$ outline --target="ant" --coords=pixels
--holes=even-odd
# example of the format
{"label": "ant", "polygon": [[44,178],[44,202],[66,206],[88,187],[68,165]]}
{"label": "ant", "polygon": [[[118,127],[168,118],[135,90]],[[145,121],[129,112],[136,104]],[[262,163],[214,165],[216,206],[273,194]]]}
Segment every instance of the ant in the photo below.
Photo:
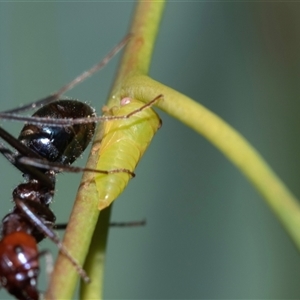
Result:
{"label": "ant", "polygon": [[[16,151],[8,149],[0,140],[0,152],[9,162],[22,172],[25,179],[24,183],[18,185],[13,192],[14,207],[2,220],[0,248],[0,286],[6,288],[9,293],[21,300],[39,300],[39,293],[37,289],[37,280],[39,273],[39,258],[47,253],[47,251],[38,251],[37,244],[46,237],[52,240],[63,254],[70,260],[84,281],[89,282],[89,278],[83,269],[64,246],[54,231],[59,226],[55,226],[55,216],[49,207],[54,196],[56,174],[62,171],[75,172],[87,171],[105,174],[124,172],[134,177],[134,173],[127,169],[101,170],[74,167],[70,166],[82,153],[91,141],[98,121],[128,118],[153,104],[156,100],[125,116],[108,116],[96,117],[94,109],[84,103],[74,100],[58,100],[63,94],[102,68],[116,53],[122,49],[129,39],[129,34],[100,62],[51,95],[32,103],[0,113],[0,119],[17,120],[26,122],[18,138],[14,137],[0,126],[0,137]],[[17,113],[34,108],[40,108],[30,117],[22,116]],[[143,222],[134,222],[130,225],[143,224]]]}

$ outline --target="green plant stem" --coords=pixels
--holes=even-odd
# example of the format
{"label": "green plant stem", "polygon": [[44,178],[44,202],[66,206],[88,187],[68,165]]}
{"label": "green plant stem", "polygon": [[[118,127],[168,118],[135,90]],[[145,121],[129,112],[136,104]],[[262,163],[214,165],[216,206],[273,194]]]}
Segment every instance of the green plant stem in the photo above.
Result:
{"label": "green plant stem", "polygon": [[[99,216],[97,191],[92,173],[85,173],[81,182],[73,209],[63,241],[64,245],[76,260],[82,265],[88,253],[95,227],[96,228],[95,235],[99,237],[98,243],[93,242],[91,250],[85,264],[91,272],[92,280],[100,282],[89,285],[85,285],[81,291],[81,297],[89,300],[92,294],[95,299],[102,299],[104,266],[105,253],[107,238],[108,218],[105,218],[101,226],[96,227]],[[140,1],[135,12],[133,22],[130,31],[132,34],[132,38],[127,47],[118,74],[108,105],[116,105],[116,99],[120,93],[118,90],[123,80],[128,77],[134,74],[146,74],[149,68],[156,37],[164,6],[164,1],[157,2],[153,1]],[[59,254],[51,278],[50,284],[46,295],[46,299],[71,299],[75,289],[78,276],[74,267],[64,255]],[[95,139],[87,165],[88,168],[95,168],[97,161],[98,145],[101,138],[101,128],[98,128]],[[91,270],[95,264],[97,267]]]}
{"label": "green plant stem", "polygon": [[93,280],[89,285],[83,284],[82,283],[80,291],[80,299],[101,299],[101,295],[103,295],[104,270],[105,258],[107,242],[109,226],[108,226],[112,209],[112,205],[101,212],[101,216],[98,221],[93,235],[90,247],[84,266],[85,270]]}
{"label": "green plant stem", "polygon": [[133,35],[132,36],[125,49],[116,78],[113,85],[107,105],[110,107],[115,105],[119,106],[118,100],[120,96],[120,87],[125,79],[135,75],[147,75],[149,70],[151,60],[155,42],[164,7],[165,5],[165,1],[140,1],[139,5],[137,5],[129,32]]}
{"label": "green plant stem", "polygon": [[[164,0],[159,3],[150,1],[148,2],[141,1],[136,8],[130,30],[132,36],[128,44],[125,49],[115,82],[112,89],[111,95],[107,104],[110,107],[117,105],[120,98],[120,87],[122,82],[127,78],[137,74],[147,74],[149,69],[156,37],[158,30],[164,7]],[[96,240],[91,246],[84,267],[93,280],[98,282],[87,285],[82,283],[80,291],[81,299],[102,299],[103,295],[103,288],[104,268],[108,226],[109,218],[102,219],[101,215],[94,233],[93,241]],[[98,135],[97,136],[101,137],[101,127]],[[111,207],[107,208],[110,212]]]}
{"label": "green plant stem", "polygon": [[[266,201],[281,222],[296,245],[300,250],[300,209],[296,198],[292,195],[259,154],[241,135],[219,117],[191,99],[168,87],[153,80],[146,76],[150,62],[157,31],[164,6],[164,2],[141,1],[137,7],[131,29],[133,36],[126,49],[116,81],[114,85],[108,106],[116,105],[116,100],[123,96],[128,96],[146,102],[151,100],[160,94],[164,94],[164,100],[160,101],[157,106],[205,137],[213,144],[234,164],[241,170],[263,196]],[[99,216],[97,192],[92,173],[86,173],[83,177],[69,224],[63,243],[77,261],[82,264],[88,252],[94,230]],[[93,277],[94,284],[84,286],[81,292],[82,299],[102,299],[104,266],[108,221],[107,214],[101,226],[96,226],[95,238],[92,243],[92,247],[85,265]],[[59,255],[46,297],[48,299],[71,299],[76,285],[77,275],[74,268],[63,255]],[[101,131],[98,131],[87,166],[94,169],[97,162],[97,141],[101,140]],[[98,244],[96,238],[99,237]]]}
{"label": "green plant stem", "polygon": [[131,77],[124,83],[122,92],[127,95],[145,101],[149,101],[159,94],[164,94],[164,99],[158,102],[157,106],[172,116],[193,129],[207,139],[227,157],[250,181],[262,195],[271,209],[272,209],[300,251],[300,209],[299,202],[272,170],[260,155],[236,130],[215,114],[203,106],[184,95],[146,76],[139,76]]}

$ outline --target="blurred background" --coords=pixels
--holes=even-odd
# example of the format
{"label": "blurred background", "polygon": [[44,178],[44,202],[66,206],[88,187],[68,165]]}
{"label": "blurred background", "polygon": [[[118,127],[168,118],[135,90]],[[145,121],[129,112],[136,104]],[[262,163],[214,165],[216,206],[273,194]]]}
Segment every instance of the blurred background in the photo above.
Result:
{"label": "blurred background", "polygon": [[[261,197],[239,172],[223,155],[199,135],[162,112],[158,111],[163,121],[163,126],[136,170],[137,177],[131,181],[125,192],[116,202],[113,209],[112,221],[129,221],[147,218],[147,227],[110,230],[105,282],[105,299],[198,299],[207,298],[246,299],[267,298],[271,299],[300,298],[300,257],[293,244]],[[300,134],[300,86],[299,82],[300,62],[300,3],[241,3],[171,2],[167,4],[157,42],[150,74],[153,78],[182,92],[211,109],[239,131],[263,156],[296,196],[300,196]],[[49,3],[0,3],[0,110],[12,108],[48,95],[100,60],[126,33],[135,4],[127,2],[100,2],[78,3],[65,1]],[[66,94],[71,97],[90,103],[99,113],[106,100],[120,56],[113,59],[105,69]],[[57,193],[52,207],[59,223],[67,222],[81,175],[59,174],[57,181]],[[21,173],[0,156],[1,218],[12,208],[11,195],[13,188],[22,181]],[[22,127],[21,123],[1,121],[1,125],[16,136]],[[40,243],[40,249],[50,249],[55,256],[57,248],[48,241]],[[46,286],[44,266],[39,286],[43,292]],[[1,290],[0,299],[12,299],[5,291]],[[75,164],[84,166],[87,154]]]}

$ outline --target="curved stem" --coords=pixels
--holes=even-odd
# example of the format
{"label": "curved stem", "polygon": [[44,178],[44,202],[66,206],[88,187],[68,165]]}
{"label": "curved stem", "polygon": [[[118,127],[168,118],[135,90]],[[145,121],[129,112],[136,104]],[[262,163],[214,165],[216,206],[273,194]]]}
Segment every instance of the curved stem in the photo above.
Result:
{"label": "curved stem", "polygon": [[175,118],[179,120],[205,137],[223,153],[250,181],[262,195],[298,248],[300,251],[300,208],[298,200],[294,196],[277,176],[260,155],[236,130],[215,114],[203,106],[184,95],[146,76],[136,76],[128,78],[124,84],[123,89],[123,93],[131,97],[137,98],[146,102],[149,101],[158,94],[164,94],[163,100],[158,102],[157,106]]}

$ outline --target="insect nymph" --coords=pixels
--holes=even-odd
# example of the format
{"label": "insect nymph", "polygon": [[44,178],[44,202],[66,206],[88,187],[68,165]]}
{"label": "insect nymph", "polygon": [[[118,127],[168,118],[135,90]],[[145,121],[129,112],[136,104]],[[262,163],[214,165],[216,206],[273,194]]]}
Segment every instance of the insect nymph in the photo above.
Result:
{"label": "insect nymph", "polygon": [[[55,217],[49,206],[54,195],[55,185],[55,177],[58,172],[65,171],[71,172],[88,171],[107,175],[119,173],[125,174],[129,178],[134,176],[133,170],[122,167],[113,167],[106,170],[96,170],[76,168],[70,165],[81,155],[93,137],[97,121],[110,121],[127,119],[134,115],[138,115],[142,111],[149,108],[157,99],[152,102],[123,115],[96,117],[94,110],[85,104],[74,100],[59,100],[61,95],[100,69],[118,51],[122,48],[127,41],[127,37],[111,51],[104,60],[63,87],[57,92],[40,100],[21,107],[4,112],[0,112],[0,119],[21,120],[28,122],[22,130],[18,139],[9,134],[6,130],[0,127],[0,151],[7,160],[24,174],[25,182],[17,186],[13,192],[13,198],[14,206],[11,212],[4,217],[2,221],[0,248],[0,285],[19,300],[39,300],[39,293],[37,287],[37,282],[39,271],[39,259],[46,251],[39,252],[37,244],[46,237],[56,243],[59,249],[72,263],[85,282],[89,282],[89,278],[85,272],[63,245],[54,231],[55,225]],[[42,106],[30,117],[22,116],[17,113],[33,108]],[[5,141],[11,148],[5,145],[1,140]]]}
{"label": "insect nymph", "polygon": [[[106,122],[103,126],[103,136],[99,154],[97,168],[112,169],[127,168],[125,169],[134,170],[141,157],[145,151],[155,133],[161,126],[161,121],[157,114],[151,109],[145,109],[160,99],[163,95],[159,95],[145,105],[140,101],[126,97],[121,99],[119,107],[111,109],[113,116],[117,116],[130,115],[130,118],[124,120],[120,119],[113,122]],[[118,172],[106,177],[105,174],[96,174],[95,179],[99,198],[98,209],[103,209],[112,203],[124,189],[128,183],[129,178],[127,173]],[[140,111],[133,115],[132,112]]]}

